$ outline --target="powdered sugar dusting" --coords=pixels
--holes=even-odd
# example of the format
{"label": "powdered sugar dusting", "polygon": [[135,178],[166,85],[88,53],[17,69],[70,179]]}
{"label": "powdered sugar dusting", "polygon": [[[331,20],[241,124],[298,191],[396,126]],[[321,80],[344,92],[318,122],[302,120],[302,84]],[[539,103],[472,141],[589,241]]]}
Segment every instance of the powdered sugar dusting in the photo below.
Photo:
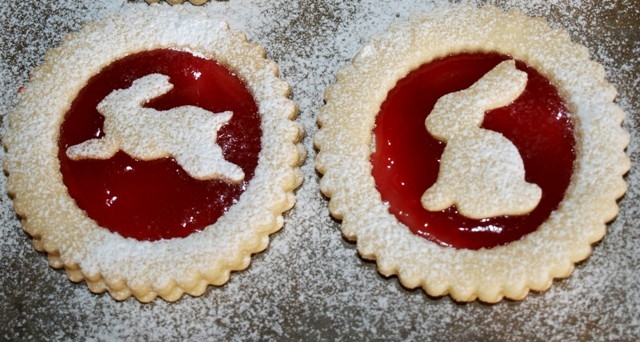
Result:
{"label": "powdered sugar dusting", "polygon": [[[241,29],[254,41],[265,47],[267,56],[278,63],[282,76],[293,86],[293,98],[300,106],[299,121],[307,130],[304,142],[310,155],[303,167],[305,182],[297,192],[297,207],[286,216],[284,230],[274,235],[268,251],[254,257],[250,268],[234,275],[224,287],[210,289],[200,298],[187,297],[171,305],[159,300],[145,306],[132,299],[118,304],[106,295],[91,295],[84,285],[71,284],[63,273],[49,268],[43,255],[34,252],[12,212],[6,194],[2,198],[0,299],[1,335],[3,339],[76,339],[88,336],[98,339],[218,339],[231,337],[249,339],[387,339],[528,339],[539,340],[586,339],[635,340],[640,334],[640,322],[636,316],[640,302],[638,208],[638,173],[634,167],[627,177],[630,188],[620,204],[622,210],[603,241],[597,245],[587,263],[578,266],[571,278],[556,283],[547,293],[529,295],[524,301],[487,306],[475,303],[464,305],[455,304],[448,298],[430,299],[420,291],[405,291],[395,279],[386,280],[377,273],[374,265],[357,258],[354,245],[344,241],[336,223],[329,218],[325,199],[319,194],[310,137],[316,132],[315,121],[325,87],[333,83],[337,69],[346,65],[363,44],[384,30],[394,19],[407,17],[415,10],[428,10],[444,1],[418,2],[372,1],[349,2],[258,0],[249,2],[232,0],[205,5],[206,11],[226,18],[233,29]],[[625,126],[633,135],[628,151],[634,163],[638,161],[638,131],[640,50],[637,46],[639,10],[633,1],[491,1],[504,8],[520,8],[530,15],[546,15],[553,27],[568,29],[573,39],[588,46],[594,58],[605,65],[608,80],[619,90],[618,103],[628,112]],[[16,91],[26,80],[29,71],[41,62],[45,51],[59,42],[63,34],[79,28],[83,23],[129,5],[121,1],[40,2],[25,0],[0,3],[3,36],[0,46],[2,52],[0,110],[4,114],[17,103]]]}
{"label": "powdered sugar dusting", "polygon": [[[440,173],[435,184],[424,193],[421,200],[423,207],[431,211],[440,211],[455,205],[464,216],[480,219],[504,215],[519,215],[531,212],[539,202],[542,192],[537,185],[526,183],[524,179],[525,170],[522,159],[514,145],[501,134],[480,128],[486,111],[507,105],[517,99],[524,90],[527,82],[527,73],[515,69],[515,61],[509,60],[501,63],[470,87],[464,90],[443,96],[435,103],[434,108],[425,123],[427,130],[435,137],[447,144],[441,159]],[[484,155],[486,159],[477,158]]]}
{"label": "powdered sugar dusting", "polygon": [[213,113],[194,106],[182,106],[164,111],[142,107],[148,101],[165,93],[173,88],[168,76],[160,74],[152,74],[134,81],[130,88],[114,90],[96,106],[105,119],[103,130],[106,136],[96,139],[91,139],[69,147],[65,152],[72,160],[87,159],[109,159],[120,149],[138,160],[151,160],[169,156],[174,158],[179,165],[193,177],[199,179],[224,179],[225,181],[237,183],[244,179],[244,174],[241,168],[225,159],[217,142],[217,132],[233,117],[233,112]]}
{"label": "powdered sugar dusting", "polygon": [[[570,276],[574,263],[589,257],[592,244],[603,237],[606,223],[617,214],[616,200],[627,188],[621,177],[631,165],[624,152],[629,136],[619,127],[623,116],[621,109],[611,103],[614,97],[613,87],[605,82],[603,68],[590,60],[586,48],[571,43],[567,32],[550,29],[543,20],[529,18],[519,11],[504,12],[491,6],[480,9],[470,6],[457,7],[442,7],[393,24],[388,31],[363,47],[351,64],[339,71],[336,83],[326,91],[326,104],[319,112],[318,120],[323,129],[316,134],[314,141],[320,150],[316,160],[317,169],[324,174],[320,184],[323,193],[332,198],[329,207],[334,216],[343,220],[342,230],[347,238],[358,241],[358,250],[363,257],[376,260],[380,272],[387,276],[397,274],[402,284],[410,288],[421,287],[430,295],[439,296],[447,294],[460,301],[481,300],[494,303],[502,298],[521,299],[531,290],[547,290],[552,279]],[[398,80],[425,62],[459,51],[486,51],[486,49],[521,59],[545,74],[564,96],[573,113],[577,127],[577,162],[570,185],[560,206],[537,230],[518,241],[488,250],[468,251],[436,246],[413,234],[391,214],[375,188],[369,159],[372,140],[371,133],[379,107]],[[438,195],[432,196],[431,187],[423,198],[423,205],[444,209],[450,202],[442,190],[434,190]],[[448,142],[442,157],[437,186],[452,159],[449,150],[453,140]],[[474,157],[487,151],[477,151],[476,145],[486,149],[494,145],[493,141],[482,141],[458,150],[473,151]],[[466,166],[472,155],[455,160]],[[491,194],[475,201],[493,201]],[[463,121],[467,125],[479,124],[472,119]],[[456,97],[456,93],[444,96],[441,100]],[[435,135],[440,138],[446,135],[440,130]],[[474,188],[479,181],[470,176]],[[470,140],[470,136],[462,134],[465,142]],[[468,173],[473,174],[475,169],[469,166]],[[476,189],[464,195],[475,195]]]}
{"label": "powdered sugar dusting", "polygon": [[[246,269],[250,262],[250,255],[264,250],[268,244],[268,235],[282,228],[282,213],[293,206],[295,199],[292,191],[303,181],[298,167],[304,156],[302,147],[296,145],[302,135],[302,129],[293,121],[296,111],[295,104],[287,98],[290,86],[277,77],[276,64],[265,59],[263,49],[247,42],[243,33],[230,31],[226,23],[183,7],[151,7],[130,8],[103,21],[91,23],[65,40],[62,46],[48,52],[44,63],[33,72],[30,82],[21,93],[21,102],[5,117],[7,129],[3,141],[8,151],[4,157],[8,192],[14,196],[13,205],[16,213],[23,216],[23,228],[33,236],[36,249],[47,253],[51,266],[64,269],[72,281],[85,280],[92,292],[100,293],[106,290],[115,298],[122,300],[132,295],[145,303],[159,296],[170,301],[178,300],[183,293],[200,296],[209,284],[222,285],[228,280],[230,271]],[[70,102],[91,76],[113,61],[145,49],[182,48],[223,63],[244,82],[258,104],[262,130],[261,149],[255,175],[238,200],[224,215],[200,232],[184,238],[144,242],[127,239],[103,229],[76,205],[62,182],[57,155],[58,132]],[[217,130],[232,117],[232,111],[214,115],[196,106],[180,106],[164,111],[141,107],[143,103],[171,89],[167,75],[151,74],[135,80],[129,88],[111,91],[96,107],[104,117],[104,137],[85,141],[64,151],[72,158],[109,158],[121,149],[135,158],[148,160],[171,155],[193,178],[206,179],[213,175],[235,183],[243,179],[243,172],[239,167],[225,161],[220,147],[215,143]]]}

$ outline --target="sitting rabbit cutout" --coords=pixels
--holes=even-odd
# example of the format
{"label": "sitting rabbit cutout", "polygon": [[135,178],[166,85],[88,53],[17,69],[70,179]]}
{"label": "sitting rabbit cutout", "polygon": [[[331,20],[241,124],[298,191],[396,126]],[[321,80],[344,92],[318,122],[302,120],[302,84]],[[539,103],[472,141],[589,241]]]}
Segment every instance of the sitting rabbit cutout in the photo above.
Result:
{"label": "sitting rabbit cutout", "polygon": [[168,76],[160,74],[150,74],[134,81],[130,88],[115,90],[108,95],[97,105],[97,109],[105,118],[103,126],[104,137],[88,140],[68,148],[66,154],[71,160],[86,159],[110,159],[119,149],[137,159],[150,160],[171,156],[191,177],[202,180],[211,179],[220,179],[232,183],[240,183],[244,178],[244,173],[240,167],[224,159],[221,147],[216,143],[218,130],[230,120],[233,114],[229,111],[214,113],[195,106],[182,106],[163,111],[142,107],[150,100],[166,93],[173,88]]}
{"label": "sitting rabbit cutout", "polygon": [[538,205],[541,197],[541,190],[537,185],[525,182],[523,161],[516,147],[500,133],[480,128],[483,121],[485,111],[505,106],[517,99],[524,90],[527,82],[527,74],[516,69],[514,60],[502,62],[467,89],[442,96],[436,103],[432,111],[425,121],[426,128],[434,137],[447,143],[440,161],[440,169],[436,183],[425,191],[421,199],[424,208],[431,211],[440,211],[455,205],[459,213],[469,218],[480,219],[505,215],[519,215],[529,213]]}

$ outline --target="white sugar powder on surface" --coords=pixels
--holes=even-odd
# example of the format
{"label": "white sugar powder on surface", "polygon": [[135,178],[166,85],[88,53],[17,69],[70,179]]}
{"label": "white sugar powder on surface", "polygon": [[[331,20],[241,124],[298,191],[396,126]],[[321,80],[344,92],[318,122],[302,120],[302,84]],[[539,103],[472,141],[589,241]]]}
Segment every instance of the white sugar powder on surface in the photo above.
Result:
{"label": "white sugar powder on surface", "polygon": [[[620,203],[621,212],[602,242],[595,246],[592,257],[577,267],[571,278],[556,282],[547,293],[529,295],[523,302],[504,301],[493,306],[476,303],[456,304],[448,298],[430,299],[421,291],[407,291],[394,279],[385,279],[376,272],[375,264],[358,259],[354,244],[344,241],[336,222],[328,216],[327,202],[318,191],[318,176],[313,167],[314,152],[311,138],[317,129],[315,119],[323,100],[323,90],[334,81],[336,71],[347,64],[364,43],[384,30],[392,21],[408,17],[414,11],[428,11],[436,5],[447,5],[447,1],[267,1],[232,0],[208,4],[203,10],[227,19],[233,29],[244,30],[250,40],[264,46],[268,57],[278,63],[282,75],[293,87],[292,97],[300,107],[299,121],[305,128],[308,157],[303,167],[305,182],[297,191],[297,205],[285,216],[285,228],[273,236],[269,249],[254,257],[248,270],[232,274],[230,282],[222,287],[209,289],[201,298],[186,297],[173,304],[159,300],[143,305],[132,299],[118,303],[107,295],[92,295],[84,284],[72,284],[63,273],[48,267],[45,256],[34,251],[26,234],[20,228],[5,190],[5,178],[1,176],[0,245],[0,340],[21,340],[30,338],[58,340],[91,337],[100,340],[216,339],[229,338],[255,340],[273,339],[346,340],[360,339],[511,340],[634,340],[640,337],[640,253],[638,173],[634,167],[626,178],[630,189]],[[640,10],[634,1],[489,1],[503,8],[519,8],[529,15],[547,17],[552,27],[567,29],[574,40],[586,45],[596,60],[604,64],[608,80],[619,89],[618,103],[627,113],[626,127],[633,136],[628,151],[634,164],[638,161],[638,127],[640,104],[640,45]],[[142,2],[102,1],[47,2],[24,0],[0,3],[0,88],[0,111],[3,115],[17,103],[17,89],[27,81],[29,71],[42,62],[45,51],[59,43],[64,35],[77,29],[84,23],[133,6],[148,6]]]}

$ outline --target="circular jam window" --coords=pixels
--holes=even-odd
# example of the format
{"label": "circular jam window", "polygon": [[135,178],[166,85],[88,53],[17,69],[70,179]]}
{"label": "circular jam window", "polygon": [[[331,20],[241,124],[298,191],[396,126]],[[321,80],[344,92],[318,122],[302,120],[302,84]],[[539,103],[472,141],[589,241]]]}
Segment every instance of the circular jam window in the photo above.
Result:
{"label": "circular jam window", "polygon": [[494,217],[480,220],[467,218],[459,214],[454,206],[439,212],[430,212],[422,207],[421,198],[425,190],[431,187],[437,180],[440,160],[445,144],[431,136],[425,126],[425,120],[440,97],[449,93],[466,89],[501,62],[511,57],[494,53],[462,53],[432,61],[421,66],[399,81],[389,93],[377,116],[374,130],[375,142],[375,152],[371,154],[372,174],[383,201],[388,202],[390,212],[414,233],[440,245],[468,249],[490,248],[515,241],[537,229],[558,206],[562,200],[571,179],[575,157],[575,141],[572,118],[556,88],[541,74],[521,61],[516,61],[516,67],[528,74],[527,88],[514,102],[504,107],[486,112],[482,128],[500,133],[515,145],[524,162],[526,182],[537,184],[542,190],[542,197],[537,207],[527,215]]}
{"label": "circular jam window", "polygon": [[[112,63],[90,79],[74,100],[60,128],[58,156],[64,183],[71,197],[97,224],[125,237],[151,241],[188,236],[214,223],[237,201],[254,175],[261,146],[261,121],[254,98],[243,82],[224,66],[215,61],[195,56],[188,52],[165,49],[159,49],[133,54]],[[134,159],[121,150],[107,160],[89,159],[72,160],[65,155],[67,148],[90,139],[103,137],[103,116],[96,108],[97,104],[114,90],[129,88],[136,79],[155,73],[166,75],[173,87],[170,91],[146,103],[145,107],[161,111],[188,105],[197,106],[214,114],[232,110],[234,116],[217,132],[217,141],[226,160],[241,167],[245,176],[241,183],[235,184],[218,179],[198,180],[191,177],[170,157],[145,161]]]}

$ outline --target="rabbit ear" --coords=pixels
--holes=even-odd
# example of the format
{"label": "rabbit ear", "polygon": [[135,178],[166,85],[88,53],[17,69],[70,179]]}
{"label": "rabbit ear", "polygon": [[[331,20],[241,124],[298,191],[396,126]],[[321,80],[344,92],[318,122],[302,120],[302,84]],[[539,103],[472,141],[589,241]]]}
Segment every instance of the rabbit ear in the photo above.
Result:
{"label": "rabbit ear", "polygon": [[106,105],[107,102],[111,102],[115,104],[126,105],[128,106],[133,105],[138,107],[142,106],[151,100],[164,94],[171,90],[173,86],[169,81],[169,77],[162,74],[154,73],[156,74],[150,74],[135,80],[129,88],[115,90],[108,95],[99,103],[98,108],[99,110]]}
{"label": "rabbit ear", "polygon": [[475,99],[477,105],[485,111],[506,106],[517,99],[524,90],[526,86],[528,77],[526,73],[517,69],[514,60],[507,60],[502,62],[488,72],[468,89],[469,95]]}
{"label": "rabbit ear", "polygon": [[174,87],[169,81],[169,76],[156,73],[154,74],[147,75],[138,79],[133,82],[132,86],[125,90],[122,90],[131,94],[132,98],[135,98],[137,103],[143,104],[157,97],[166,93]]}
{"label": "rabbit ear", "polygon": [[426,118],[425,123],[427,130],[436,138],[442,141],[446,141],[457,134],[477,128],[481,125],[484,119],[484,113],[489,110],[505,106],[516,100],[525,89],[527,81],[527,74],[517,69],[514,60],[508,60],[502,62],[484,75],[469,88],[442,96],[436,103],[430,115]]}

